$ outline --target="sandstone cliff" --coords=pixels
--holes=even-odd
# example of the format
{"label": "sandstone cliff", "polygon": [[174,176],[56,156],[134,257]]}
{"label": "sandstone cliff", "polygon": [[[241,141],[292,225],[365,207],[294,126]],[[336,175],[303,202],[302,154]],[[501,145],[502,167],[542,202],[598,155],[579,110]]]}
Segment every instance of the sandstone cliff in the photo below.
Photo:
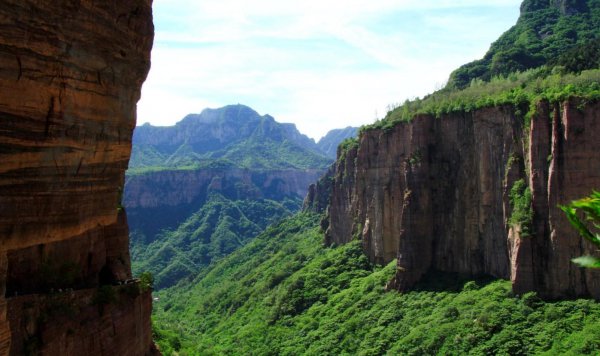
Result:
{"label": "sandstone cliff", "polygon": [[[516,293],[535,290],[548,299],[590,295],[600,299],[600,276],[598,272],[580,269],[570,262],[571,258],[595,251],[593,247],[579,238],[557,206],[586,195],[600,186],[600,103],[580,102],[573,99],[558,105],[540,102],[528,128],[511,106],[485,108],[468,113],[442,115],[440,119],[422,115],[407,123],[402,123],[387,131],[376,129],[364,132],[355,146],[340,151],[333,178],[322,182],[311,189],[312,197],[318,197],[316,190],[331,191],[327,219],[324,223],[327,243],[344,243],[357,236],[362,239],[364,250],[373,262],[385,263],[397,258],[398,273],[390,285],[401,290],[409,289],[428,271],[437,270],[472,275],[486,274],[511,280]],[[511,190],[521,178],[531,192],[532,219],[526,223],[511,222],[513,206],[510,200]],[[322,207],[322,203],[308,201],[308,205]]]}
{"label": "sandstone cliff", "polygon": [[[0,4],[0,156],[0,351],[0,355],[30,353],[72,355],[138,355],[150,352],[152,348],[150,324],[151,302],[149,293],[139,293],[137,287],[99,287],[130,278],[127,223],[124,212],[119,214],[118,201],[131,149],[131,139],[141,85],[148,72],[153,33],[151,0],[111,1],[59,1],[7,0]],[[105,293],[115,298],[103,299]]]}

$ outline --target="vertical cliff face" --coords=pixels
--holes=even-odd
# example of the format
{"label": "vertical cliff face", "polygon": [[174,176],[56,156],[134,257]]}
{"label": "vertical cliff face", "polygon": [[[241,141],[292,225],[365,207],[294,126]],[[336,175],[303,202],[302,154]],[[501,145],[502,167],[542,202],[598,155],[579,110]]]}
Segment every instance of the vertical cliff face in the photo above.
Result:
{"label": "vertical cliff face", "polygon": [[59,1],[7,0],[0,4],[0,102],[0,190],[0,355],[39,352],[43,354],[108,354],[131,355],[143,354],[151,350],[150,312],[151,302],[149,293],[142,293],[136,288],[99,287],[130,278],[126,216],[117,209],[131,147],[131,139],[141,85],[147,75],[153,35],[151,0],[113,1]]}
{"label": "vertical cliff face", "polygon": [[551,297],[575,296],[590,294],[596,298],[600,298],[600,275],[597,271],[578,268],[570,261],[570,258],[597,253],[592,245],[581,239],[567,221],[559,206],[589,194],[592,190],[600,188],[600,141],[598,137],[600,130],[600,103],[588,104],[574,100],[561,106],[540,105],[531,125],[528,168],[534,215],[532,236],[524,237],[517,234],[511,235],[512,250],[514,258],[512,280],[517,290],[522,291],[532,289],[544,291]]}
{"label": "vertical cliff face", "polygon": [[[558,206],[590,193],[592,189],[600,187],[600,141],[595,138],[600,132],[600,104],[571,101],[560,105],[539,104],[530,126],[524,127],[522,118],[516,116],[513,107],[492,107],[461,114],[450,114],[437,119],[427,116],[418,117],[409,123],[402,123],[389,130],[371,130],[362,134],[357,146],[341,152],[330,188],[331,194],[328,216],[326,239],[328,243],[344,243],[356,236],[360,236],[365,251],[372,261],[385,263],[397,258],[398,272],[391,285],[402,290],[410,288],[429,270],[438,270],[473,275],[485,274],[512,280],[517,293],[534,290],[549,298],[556,298],[586,295],[600,296],[598,273],[582,271],[570,262],[571,258],[593,251],[571,228]],[[532,222],[513,221],[512,188],[522,180],[531,193]]]}

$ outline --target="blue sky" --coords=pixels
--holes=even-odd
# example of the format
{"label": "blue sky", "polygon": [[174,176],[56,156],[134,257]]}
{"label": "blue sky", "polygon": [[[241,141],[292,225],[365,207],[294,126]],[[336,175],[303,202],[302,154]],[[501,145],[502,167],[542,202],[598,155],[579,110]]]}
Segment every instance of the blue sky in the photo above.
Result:
{"label": "blue sky", "polygon": [[142,90],[142,98],[138,105],[138,124],[173,125],[189,113],[197,113],[208,107],[214,108],[237,103],[248,105],[262,114],[270,114],[279,122],[294,122],[301,132],[317,139],[331,129],[366,124],[384,116],[389,106],[411,98],[420,97],[442,87],[452,70],[460,65],[483,56],[491,42],[515,23],[519,12],[520,0],[344,0],[252,0],[154,0],[155,43],[152,53],[152,68]]}

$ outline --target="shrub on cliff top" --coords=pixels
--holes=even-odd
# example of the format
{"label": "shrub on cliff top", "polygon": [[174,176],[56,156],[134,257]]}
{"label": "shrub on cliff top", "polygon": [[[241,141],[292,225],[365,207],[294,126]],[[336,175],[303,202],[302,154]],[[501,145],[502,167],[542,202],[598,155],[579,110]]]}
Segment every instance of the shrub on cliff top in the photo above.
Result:
{"label": "shrub on cliff top", "polygon": [[361,131],[376,129],[390,129],[401,122],[409,121],[420,114],[431,115],[438,118],[445,114],[471,112],[480,108],[496,106],[512,106],[516,108],[515,112],[520,113],[525,118],[528,111],[535,105],[530,105],[545,99],[551,102],[562,102],[571,97],[577,97],[590,101],[600,99],[600,69],[587,70],[577,74],[565,74],[557,70],[553,71],[545,67],[523,71],[504,77],[496,77],[487,82],[479,80],[474,80],[471,85],[461,90],[455,90],[443,89],[427,96],[406,102],[387,113],[385,118],[371,125],[364,126]]}

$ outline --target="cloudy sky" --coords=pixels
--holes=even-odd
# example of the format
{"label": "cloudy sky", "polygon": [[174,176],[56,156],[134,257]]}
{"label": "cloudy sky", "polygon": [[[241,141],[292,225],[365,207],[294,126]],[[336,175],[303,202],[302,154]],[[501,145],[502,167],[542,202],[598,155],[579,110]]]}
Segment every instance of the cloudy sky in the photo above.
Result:
{"label": "cloudy sky", "polygon": [[520,0],[252,0],[154,0],[155,41],[152,53],[152,68],[142,91],[142,98],[138,105],[138,124],[172,125],[189,113],[197,113],[208,107],[214,108],[239,103],[250,106],[261,114],[270,114],[279,122],[294,122],[301,132],[318,139],[330,129],[370,123],[386,114],[387,106],[429,93],[443,86],[451,71],[460,65],[483,56],[492,41],[514,24],[518,16]]}

